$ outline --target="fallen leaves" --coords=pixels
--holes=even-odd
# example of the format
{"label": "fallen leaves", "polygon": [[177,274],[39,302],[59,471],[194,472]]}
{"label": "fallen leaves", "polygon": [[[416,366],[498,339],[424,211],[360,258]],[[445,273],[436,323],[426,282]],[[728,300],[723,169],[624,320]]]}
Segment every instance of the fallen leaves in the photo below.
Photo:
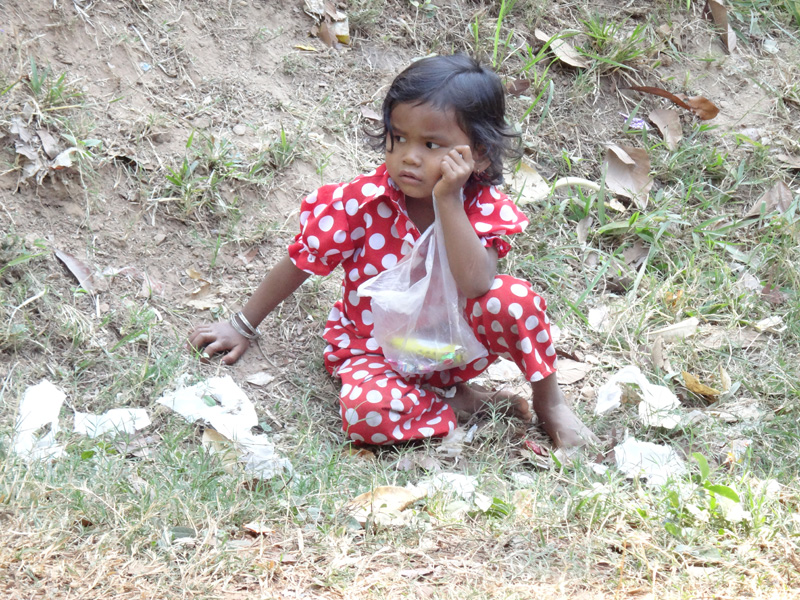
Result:
{"label": "fallen leaves", "polygon": [[348,501],[341,509],[343,513],[353,518],[362,526],[370,519],[377,524],[386,525],[390,524],[398,518],[402,512],[418,500],[427,495],[425,491],[395,486],[379,486]]}
{"label": "fallen leaves", "polygon": [[776,211],[781,214],[787,211],[793,200],[793,194],[787,185],[782,181],[777,181],[774,185],[765,192],[755,203],[748,212],[744,215],[744,220],[769,214]]}
{"label": "fallen leaves", "polygon": [[78,282],[79,286],[92,295],[97,291],[97,287],[94,274],[87,265],[72,255],[68,253],[58,250],[53,251],[57,258],[63,263]]}
{"label": "fallen leaves", "polygon": [[666,98],[675,104],[694,113],[700,120],[710,120],[717,116],[719,109],[713,102],[702,96],[694,96],[688,97],[682,94],[674,94],[664,89],[652,86],[631,86],[625,89],[637,91]]}
{"label": "fallen leaves", "polygon": [[516,200],[518,205],[524,205],[545,200],[550,194],[550,186],[538,172],[534,167],[523,161],[520,161],[519,166],[513,174],[510,183],[510,185],[516,193]]}
{"label": "fallen leaves", "polygon": [[[305,12],[318,23],[311,29],[311,34],[317,37],[331,48],[337,48],[340,44],[349,45],[350,39],[348,17],[346,13],[340,10],[332,2],[321,0],[305,0]],[[300,48],[306,50],[308,48]]]}
{"label": "fallen leaves", "polygon": [[556,57],[562,62],[570,66],[578,68],[588,68],[589,64],[583,56],[579,53],[567,42],[562,38],[563,34],[552,36],[537,28],[534,33],[535,37],[549,46]]}
{"label": "fallen leaves", "polygon": [[710,398],[715,398],[721,395],[722,392],[701,382],[697,376],[684,370],[682,373],[685,387],[692,392],[699,395]]}
{"label": "fallen leaves", "polygon": [[705,17],[713,21],[722,31],[721,38],[726,50],[730,53],[735,49],[737,40],[734,32],[729,22],[728,18],[727,9],[721,0],[707,0],[703,13]]}
{"label": "fallen leaves", "polygon": [[657,109],[650,112],[648,115],[649,120],[657,126],[663,137],[666,147],[671,150],[675,150],[679,142],[682,138],[682,131],[680,119],[677,111],[669,109]]}
{"label": "fallen leaves", "polygon": [[650,167],[650,160],[647,152],[643,149],[612,144],[608,146],[604,163],[606,170],[606,185],[608,189],[617,194],[632,199],[640,209],[647,205],[647,197],[654,181],[649,177]]}
{"label": "fallen leaves", "polygon": [[506,89],[509,95],[514,96],[519,96],[526,92],[531,86],[531,81],[528,79],[510,79],[506,84]]}
{"label": "fallen leaves", "polygon": [[557,376],[559,385],[568,385],[573,384],[586,377],[593,367],[586,363],[564,358],[560,358],[558,362]]}
{"label": "fallen leaves", "polygon": [[18,117],[13,117],[9,128],[9,132],[14,140],[15,151],[20,159],[22,170],[20,178],[22,182],[34,178],[37,184],[42,184],[46,177],[56,171],[68,168],[73,165],[72,154],[77,152],[77,148],[71,147],[59,152],[58,142],[55,136],[46,129],[40,128],[34,130]]}

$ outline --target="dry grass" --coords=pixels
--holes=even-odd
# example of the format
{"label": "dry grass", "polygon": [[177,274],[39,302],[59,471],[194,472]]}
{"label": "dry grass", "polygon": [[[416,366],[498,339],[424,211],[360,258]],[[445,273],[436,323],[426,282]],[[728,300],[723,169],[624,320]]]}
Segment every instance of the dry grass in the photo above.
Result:
{"label": "dry grass", "polygon": [[[797,171],[778,157],[798,154],[798,26],[781,6],[747,0],[731,1],[732,23],[741,34],[738,51],[728,57],[696,3],[661,1],[645,12],[635,7],[519,0],[497,29],[498,5],[454,2],[418,9],[404,0],[349,1],[353,48],[334,52],[307,35],[310,19],[277,3],[57,3],[4,4],[0,40],[0,224],[0,380],[0,589],[6,598],[781,598],[798,596],[800,487],[795,457],[798,438],[798,268]],[[296,199],[324,182],[343,180],[381,160],[364,145],[362,105],[376,107],[394,74],[415,56],[459,49],[493,60],[503,78],[531,78],[530,94],[509,99],[509,112],[526,142],[526,159],[550,180],[563,174],[600,180],[605,142],[620,142],[648,149],[656,181],[647,210],[599,208],[603,198],[571,189],[526,209],[532,224],[502,268],[531,279],[548,296],[551,313],[562,329],[561,349],[594,369],[567,393],[604,442],[600,455],[581,458],[572,468],[535,468],[522,442],[546,439],[494,414],[480,421],[476,439],[457,460],[441,457],[435,443],[379,450],[374,457],[354,457],[343,447],[335,401],[338,386],[323,373],[318,329],[339,289],[337,277],[309,281],[269,319],[261,346],[232,369],[196,363],[182,346],[192,322],[221,317],[244,300],[295,233]],[[263,426],[296,468],[292,479],[257,483],[202,451],[199,431],[153,405],[184,371],[197,380],[229,370],[255,401]],[[66,390],[71,409],[98,412],[120,405],[151,408],[153,453],[128,457],[111,443],[70,435],[71,411],[61,412],[66,456],[54,463],[26,465],[10,452],[10,437],[22,391],[45,377]],[[479,491],[505,510],[457,511],[457,499],[443,491],[415,504],[404,527],[357,526],[339,511],[345,500],[377,486],[417,483],[437,468],[474,477]],[[612,372],[629,362],[680,394],[684,407],[698,416],[672,432],[644,428],[632,403],[609,416],[593,416],[590,397]],[[712,472],[705,478],[694,461],[679,493],[626,480],[612,468],[598,476],[591,463],[614,463],[610,450],[625,433],[706,456]],[[626,131],[620,112],[642,116],[663,102],[619,90],[628,85],[654,85],[713,99],[723,110],[710,124],[683,118],[684,141],[674,153],[664,148],[658,135]],[[8,130],[13,118],[60,136],[99,141],[77,166],[16,188],[21,166]],[[55,248],[70,252],[94,268],[136,266],[164,286],[150,295],[135,276],[117,275],[98,296],[84,294],[51,253]],[[568,42],[593,55],[590,68],[576,70],[546,58],[529,66],[536,28],[576,33]],[[778,179],[795,191],[793,208],[742,227],[738,218]],[[653,361],[650,330],[694,316],[702,321],[698,336],[664,345],[669,367]],[[683,387],[681,369],[717,385],[721,365],[738,388],[713,405]],[[723,517],[703,485],[736,488],[753,520],[734,524]],[[770,316],[781,316],[785,329],[739,344],[736,332]],[[761,417],[728,423],[712,415],[740,404],[759,407]],[[787,294],[782,301],[742,286],[745,273]],[[609,307],[608,328],[598,332],[587,324],[590,308]],[[622,254],[640,241],[649,251],[645,267],[634,266]],[[266,389],[242,383],[260,369],[278,376]],[[199,297],[220,300],[212,311],[199,311],[186,302]],[[269,532],[251,537],[242,527],[253,520],[267,523]],[[577,239],[577,223],[588,216],[595,220],[585,241]],[[596,24],[617,26],[611,40],[598,42]],[[31,56],[48,76],[33,90]],[[749,440],[749,450],[732,460],[735,443]],[[198,162],[177,184],[167,177]],[[772,478],[781,484],[774,496],[763,487]],[[779,53],[768,52],[767,40],[777,40]],[[626,46],[638,26],[642,37]]]}

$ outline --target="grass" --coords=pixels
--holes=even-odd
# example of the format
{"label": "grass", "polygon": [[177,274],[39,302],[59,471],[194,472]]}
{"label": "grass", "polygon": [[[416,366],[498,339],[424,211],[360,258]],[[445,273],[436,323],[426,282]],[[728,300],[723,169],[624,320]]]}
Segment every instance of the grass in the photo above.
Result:
{"label": "grass", "polygon": [[[560,188],[550,200],[524,209],[532,223],[500,268],[530,279],[548,300],[551,317],[562,329],[560,348],[594,367],[587,377],[566,390],[578,412],[603,439],[602,452],[538,468],[525,441],[546,445],[544,435],[494,413],[479,421],[475,439],[456,460],[442,455],[435,441],[353,456],[342,439],[335,402],[337,387],[321,370],[322,344],[314,334],[338,292],[338,278],[311,279],[261,327],[269,334],[234,370],[198,363],[182,346],[191,324],[211,317],[184,304],[202,283],[183,274],[191,266],[205,272],[221,318],[245,299],[294,234],[293,216],[279,204],[281,193],[296,198],[323,182],[345,179],[377,159],[364,154],[355,114],[393,74],[359,64],[359,49],[302,54],[292,48],[294,25],[268,24],[282,34],[269,68],[246,83],[261,91],[277,85],[292,97],[236,103],[248,93],[236,80],[177,81],[158,91],[146,79],[103,97],[91,84],[77,96],[75,66],[57,77],[42,52],[33,60],[0,50],[0,129],[35,101],[32,124],[50,124],[82,151],[80,167],[0,199],[0,442],[0,593],[5,597],[357,597],[362,598],[787,597],[797,593],[800,490],[797,465],[800,319],[797,193],[789,209],[743,223],[741,216],[779,179],[796,191],[799,175],[774,157],[798,152],[788,133],[797,117],[796,89],[779,75],[797,55],[766,57],[756,52],[758,36],[771,35],[796,52],[797,18],[780,3],[731,1],[732,26],[755,40],[739,47],[746,74],[775,100],[775,110],[735,123],[732,107],[707,124],[683,115],[683,141],[671,152],[657,134],[628,130],[618,111],[643,117],[660,102],[649,98],[632,108],[612,90],[624,76],[642,81],[672,77],[714,100],[736,98],[738,88],[688,50],[670,49],[673,67],[658,66],[650,37],[661,22],[683,23],[697,39],[713,42],[714,26],[699,19],[700,3],[659,2],[646,17],[581,4],[573,15],[526,0],[504,3],[479,14],[458,3],[429,11],[423,2],[360,0],[347,6],[360,42],[414,57],[432,50],[468,50],[495,64],[503,79],[530,78],[528,96],[509,98],[509,117],[525,138],[526,156],[550,182],[565,174],[602,182],[603,142],[615,141],[647,149],[655,184],[647,207],[616,203],[607,189]],[[154,403],[185,374],[194,381],[229,371],[255,403],[260,424],[294,467],[294,475],[261,482],[202,449],[202,431]],[[27,464],[10,450],[15,417],[24,390],[46,377],[68,394],[58,439],[67,453],[57,461]],[[412,505],[403,526],[358,525],[342,508],[345,501],[378,486],[425,483],[438,469],[472,478],[478,499],[441,489]],[[679,394],[686,419],[673,431],[641,424],[632,389],[617,412],[594,416],[592,394],[625,363],[639,365],[649,380]],[[627,435],[676,448],[688,471],[664,488],[625,478],[614,466],[612,448]],[[134,455],[114,438],[89,439],[71,432],[73,410],[99,412],[122,406],[144,407],[151,415],[149,455]],[[165,282],[165,294],[143,294],[140,279],[118,274],[97,297],[84,293],[51,254],[54,247],[68,249],[94,269],[130,264]],[[585,50],[594,66],[578,71],[558,63],[530,34],[535,26],[580,33],[566,40]],[[202,40],[221,53],[224,39],[252,40],[265,25],[236,2],[215,16],[227,29]],[[701,320],[697,334],[662,345],[667,363],[655,364],[650,331],[692,317]],[[683,369],[718,387],[722,366],[732,381],[732,392],[715,399],[694,394],[684,386]],[[144,39],[179,16],[154,5],[152,17],[128,6]],[[768,316],[782,318],[777,331],[743,343],[737,336]],[[76,219],[68,212],[72,195],[86,194],[93,207]],[[278,378],[266,388],[245,383],[246,376],[264,369]],[[590,310],[605,306],[610,314],[605,330],[590,327]],[[628,264],[625,253],[640,242],[648,252],[643,265]],[[191,130],[183,118],[204,106],[207,127]],[[123,145],[136,170],[110,158]],[[87,7],[85,17],[107,26],[103,12]],[[267,527],[261,535],[248,534],[244,525],[258,521]],[[183,3],[186,9],[214,24],[199,4]],[[241,138],[225,133],[240,121],[249,125]],[[584,242],[576,225],[587,217],[593,219]],[[786,297],[762,295],[762,287],[776,287]],[[91,189],[78,176],[92,172]]]}

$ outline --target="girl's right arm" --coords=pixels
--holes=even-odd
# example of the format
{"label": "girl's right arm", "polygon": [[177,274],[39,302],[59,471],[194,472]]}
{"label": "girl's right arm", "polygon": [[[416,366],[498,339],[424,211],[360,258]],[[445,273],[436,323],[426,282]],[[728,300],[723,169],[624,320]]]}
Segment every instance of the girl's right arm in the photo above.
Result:
{"label": "girl's right arm", "polygon": [[[241,311],[247,320],[255,327],[279,304],[288,297],[311,275],[297,267],[287,255],[267,274]],[[250,341],[235,330],[229,322],[224,321],[196,327],[189,336],[189,344],[191,348],[203,352],[209,357],[218,353],[227,352],[220,362],[229,365],[235,363],[249,347]]]}

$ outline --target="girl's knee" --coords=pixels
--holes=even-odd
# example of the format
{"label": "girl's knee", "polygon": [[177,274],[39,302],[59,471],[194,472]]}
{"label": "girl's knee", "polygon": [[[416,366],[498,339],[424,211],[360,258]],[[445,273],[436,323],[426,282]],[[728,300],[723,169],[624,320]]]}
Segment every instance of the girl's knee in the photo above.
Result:
{"label": "girl's knee", "polygon": [[489,329],[494,328],[496,333],[510,329],[521,321],[534,327],[540,322],[549,323],[546,313],[546,301],[535,292],[527,281],[506,275],[497,275],[490,290],[485,294],[468,302],[468,313],[473,320],[483,320],[489,323]]}

